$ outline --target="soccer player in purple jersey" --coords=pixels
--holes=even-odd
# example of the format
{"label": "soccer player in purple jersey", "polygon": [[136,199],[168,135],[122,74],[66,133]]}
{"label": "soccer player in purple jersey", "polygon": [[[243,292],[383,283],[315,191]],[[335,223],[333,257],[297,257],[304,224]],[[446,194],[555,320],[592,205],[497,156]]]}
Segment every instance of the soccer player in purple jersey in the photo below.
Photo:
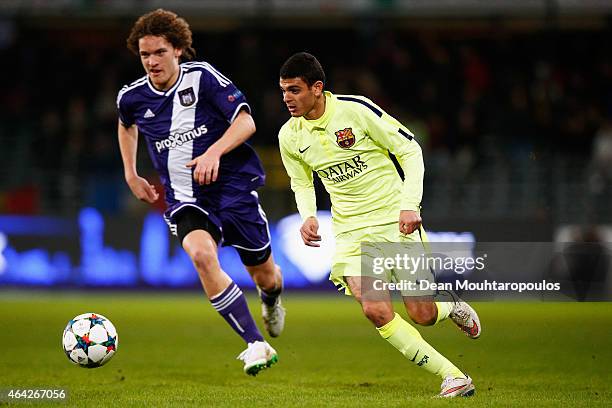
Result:
{"label": "soccer player in purple jersey", "polygon": [[127,40],[127,47],[139,57],[147,75],[121,88],[117,98],[119,115],[118,136],[126,181],[135,197],[149,203],[155,202],[159,196],[153,185],[137,174],[136,163],[138,134],[144,135],[150,156],[163,184],[168,208],[164,215],[172,233],[177,236],[195,266],[204,289],[213,306],[247,345],[247,349],[237,357],[245,362],[244,371],[252,376],[277,361],[277,353],[264,339],[253,320],[242,291],[220,267],[216,248],[220,243],[234,247],[258,288],[261,298],[264,324],[270,336],[277,337],[283,329],[285,311],[281,305],[282,275],[271,254],[270,237],[266,217],[259,203],[256,189],[264,184],[265,174],[255,151],[245,142],[256,130],[246,98],[230,80],[207,62],[180,62],[181,59],[191,60],[195,54],[192,44],[192,35],[188,23],[173,12],[159,9],[142,16],[136,21]]}

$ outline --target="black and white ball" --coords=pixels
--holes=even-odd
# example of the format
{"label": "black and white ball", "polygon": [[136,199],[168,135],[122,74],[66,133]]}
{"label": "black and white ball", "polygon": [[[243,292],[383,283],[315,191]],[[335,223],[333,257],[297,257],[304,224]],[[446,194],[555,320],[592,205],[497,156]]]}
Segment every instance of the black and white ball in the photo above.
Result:
{"label": "black and white ball", "polygon": [[96,313],[86,313],[77,316],[69,321],[63,333],[63,348],[67,356],[71,362],[82,367],[91,368],[99,367],[107,363],[113,356],[117,350],[118,344],[118,334],[113,324],[105,317]]}

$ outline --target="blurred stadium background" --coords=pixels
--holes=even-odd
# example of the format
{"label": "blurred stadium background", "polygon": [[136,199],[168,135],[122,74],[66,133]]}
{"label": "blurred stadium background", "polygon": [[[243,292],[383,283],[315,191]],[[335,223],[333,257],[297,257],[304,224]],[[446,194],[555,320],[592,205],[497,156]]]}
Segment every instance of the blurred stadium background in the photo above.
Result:
{"label": "blurred stadium background", "polygon": [[[352,300],[337,294],[326,279],[333,246],[328,215],[322,212],[324,247],[314,252],[300,244],[295,206],[277,149],[277,131],[288,117],[278,87],[278,68],[291,53],[305,49],[319,57],[328,75],[328,88],[334,92],[365,94],[413,130],[424,151],[426,170],[423,218],[430,235],[440,241],[495,242],[599,242],[610,249],[612,237],[612,2],[604,0],[298,0],[123,0],[0,0],[0,71],[4,80],[0,102],[0,387],[60,387],[69,389],[70,406],[313,406],[448,406],[432,399],[438,381],[408,366],[372,329]],[[133,198],[124,182],[117,140],[116,94],[122,85],[144,75],[138,59],[125,48],[125,39],[136,17],[159,6],[173,10],[190,21],[198,54],[229,76],[248,97],[258,129],[252,141],[267,170],[267,184],[259,193],[271,224],[275,257],[283,268],[287,293],[283,300],[289,312],[286,332],[272,343],[280,352],[281,364],[255,380],[246,377],[233,359],[243,346],[202,296],[195,271],[161,219],[162,203],[151,208]],[[610,303],[514,303],[477,304],[486,332],[476,343],[467,340],[451,326],[419,329],[429,341],[474,377],[479,393],[469,406],[610,406],[611,314]],[[69,318],[92,310],[113,320],[122,338],[118,356],[106,368],[85,372],[69,365],[60,352],[61,331]],[[609,281],[610,250],[598,262],[576,263],[582,280]],[[222,250],[222,265],[241,286],[252,285],[232,249]],[[145,150],[139,150],[139,173],[156,180]],[[329,209],[329,202],[319,185],[319,209]],[[258,303],[250,292],[251,309],[260,324]]]}
{"label": "blurred stadium background", "polygon": [[[162,199],[154,209],[135,200],[124,183],[116,135],[116,93],[121,86],[143,75],[139,60],[125,48],[125,39],[136,16],[162,5],[186,17],[192,26],[197,57],[213,63],[242,89],[252,104],[258,132],[252,140],[267,170],[267,185],[259,192],[273,229],[275,250],[292,286],[325,283],[325,260],[310,277],[300,266],[312,259],[296,238],[295,206],[276,146],[277,130],[288,117],[277,86],[279,65],[293,52],[304,49],[319,57],[328,75],[328,88],[337,93],[366,94],[413,130],[425,152],[426,170],[423,214],[426,227],[433,231],[459,233],[443,239],[474,239],[480,241],[540,241],[565,240],[612,241],[612,180],[612,2],[602,0],[444,1],[395,0],[325,1],[240,0],[218,1],[7,0],[0,2],[0,54],[5,85],[1,96],[0,144],[4,153],[0,165],[0,285],[107,285],[198,286],[194,271],[161,222]],[[146,150],[139,153],[140,174],[155,181]],[[232,251],[224,251],[224,265],[231,270],[237,260]],[[330,208],[325,193],[318,195],[320,210]]]}

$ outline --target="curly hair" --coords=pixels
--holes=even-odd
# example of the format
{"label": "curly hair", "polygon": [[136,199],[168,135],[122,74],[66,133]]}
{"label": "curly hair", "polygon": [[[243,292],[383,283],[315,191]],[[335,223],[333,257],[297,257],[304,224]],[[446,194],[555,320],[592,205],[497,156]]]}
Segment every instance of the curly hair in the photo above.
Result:
{"label": "curly hair", "polygon": [[175,47],[182,50],[182,56],[189,60],[193,58],[196,53],[192,46],[192,32],[186,20],[178,16],[176,13],[166,10],[160,8],[143,15],[137,20],[132,28],[129,36],[126,41],[128,49],[139,56],[139,39],[149,35],[163,37]]}

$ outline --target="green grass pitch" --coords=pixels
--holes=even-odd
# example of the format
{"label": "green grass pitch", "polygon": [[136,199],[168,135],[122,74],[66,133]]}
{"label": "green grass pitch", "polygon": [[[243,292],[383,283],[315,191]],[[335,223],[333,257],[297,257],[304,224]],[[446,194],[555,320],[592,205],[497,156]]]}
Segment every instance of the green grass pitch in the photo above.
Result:
{"label": "green grass pitch", "polygon": [[[482,339],[470,340],[449,322],[419,330],[430,343],[473,377],[477,394],[470,399],[441,400],[432,398],[439,390],[440,380],[411,364],[377,334],[353,300],[342,295],[314,295],[285,293],[284,302],[288,312],[285,333],[270,343],[279,351],[280,362],[254,378],[243,374],[241,362],[234,359],[245,347],[201,294],[193,293],[154,294],[150,293],[74,293],[0,292],[0,388],[67,388],[69,395],[65,403],[35,401],[35,406],[129,407],[155,406],[242,407],[363,407],[459,406],[480,407],[575,407],[612,406],[612,303],[482,303],[476,305],[484,329]],[[98,312],[110,318],[117,328],[120,338],[118,353],[107,365],[96,369],[85,369],[70,364],[61,348],[61,335],[67,320],[84,312]],[[259,304],[251,294],[249,304],[261,328]],[[3,400],[0,406],[24,404]]]}

